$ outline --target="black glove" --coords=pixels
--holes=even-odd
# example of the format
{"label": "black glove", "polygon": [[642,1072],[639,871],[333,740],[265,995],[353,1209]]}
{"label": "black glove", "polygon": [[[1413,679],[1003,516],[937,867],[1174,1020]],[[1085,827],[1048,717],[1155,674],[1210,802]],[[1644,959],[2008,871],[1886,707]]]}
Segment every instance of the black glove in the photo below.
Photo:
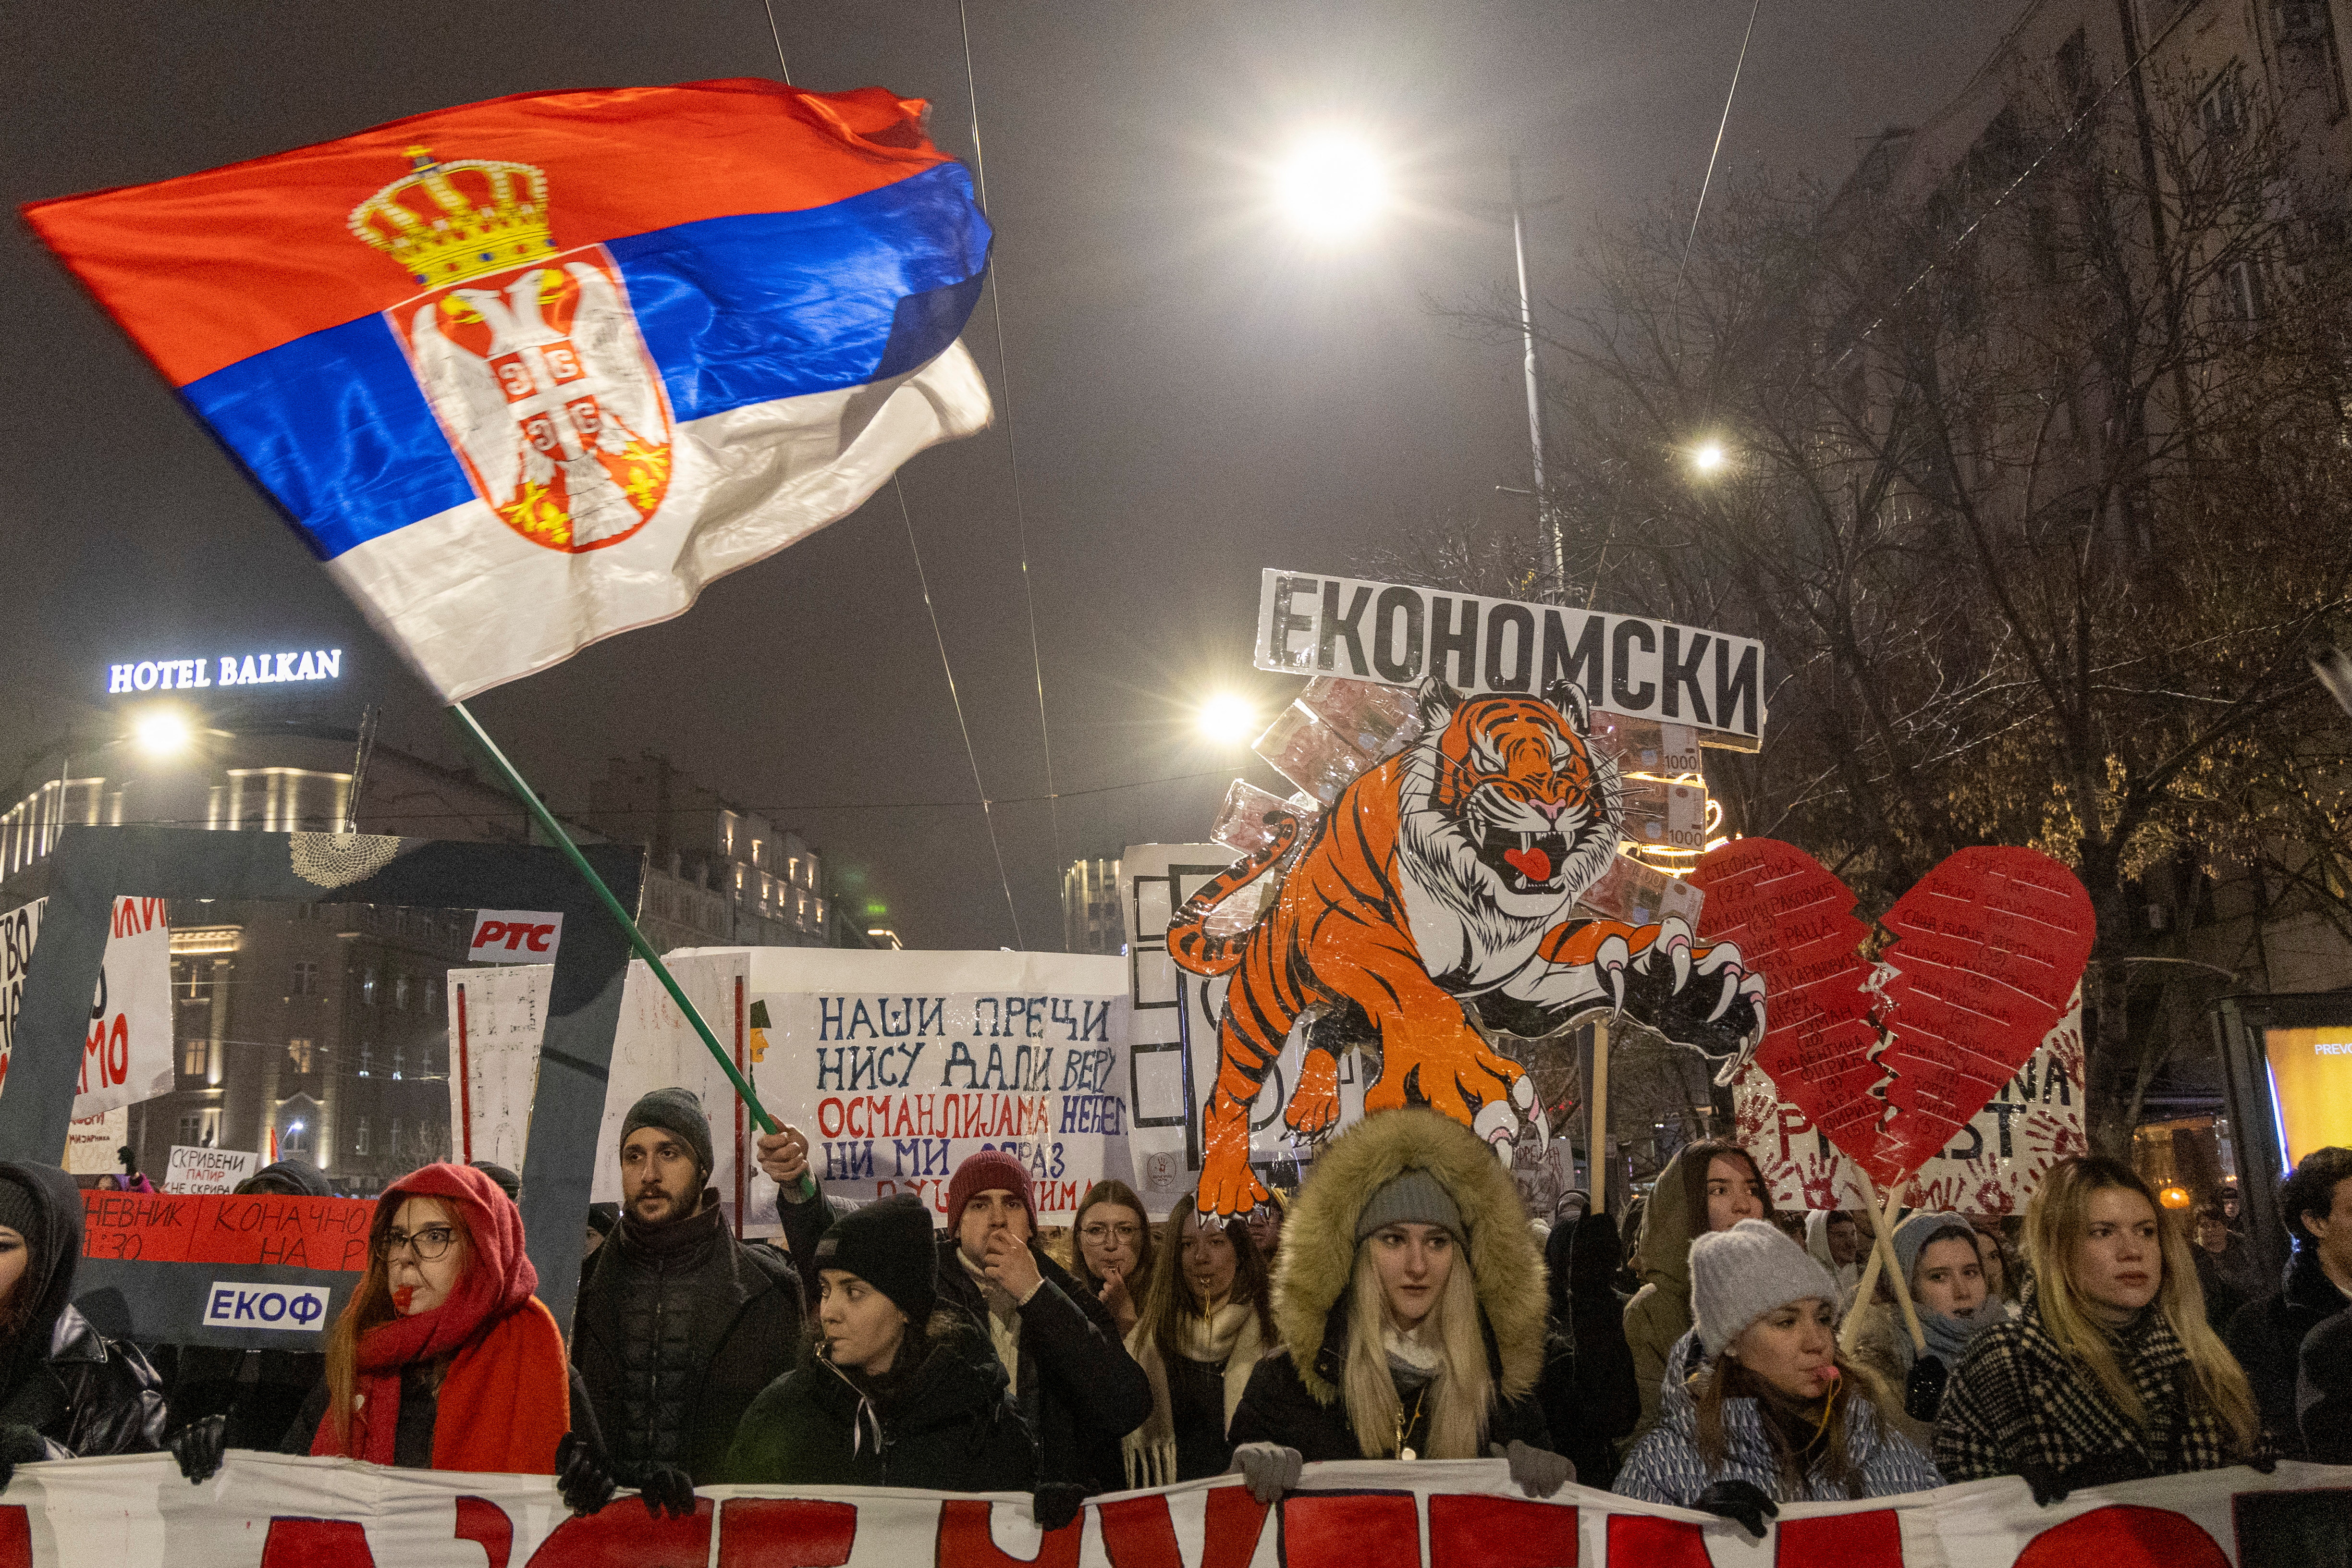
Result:
{"label": "black glove", "polygon": [[564,1503],[575,1516],[593,1515],[611,1500],[617,1483],[589,1444],[575,1432],[568,1432],[560,1439],[555,1457],[556,1480]]}
{"label": "black glove", "polygon": [[1576,1223],[1570,1237],[1569,1258],[1569,1288],[1571,1300],[1580,1304],[1611,1301],[1611,1280],[1623,1264],[1623,1251],[1614,1218],[1605,1212],[1589,1214]]}
{"label": "black glove", "polygon": [[1066,1527],[1077,1518],[1087,1495],[1084,1487],[1067,1482],[1047,1482],[1037,1487],[1033,1496],[1033,1516],[1041,1530],[1049,1533]]}
{"label": "black glove", "polygon": [[2274,1473],[2279,1462],[2279,1454],[2264,1442],[2243,1462],[2259,1474],[2267,1475]]}
{"label": "black glove", "polygon": [[1906,1383],[1905,1411],[1914,1420],[1928,1423],[1935,1422],[1949,1373],[1939,1357],[1922,1354],[1915,1363]]}
{"label": "black glove", "polygon": [[171,1442],[170,1448],[184,1479],[194,1485],[204,1482],[218,1473],[225,1457],[226,1416],[217,1414],[189,1423]]}
{"label": "black glove", "polygon": [[49,1445],[37,1430],[26,1426],[9,1424],[0,1426],[0,1491],[4,1491],[13,1479],[15,1468],[18,1464],[40,1461],[50,1458]]}
{"label": "black glove", "polygon": [[641,1467],[636,1484],[649,1516],[664,1513],[673,1519],[686,1518],[695,1513],[697,1503],[693,1480],[688,1472],[677,1467],[659,1462],[649,1462]]}
{"label": "black glove", "polygon": [[1778,1515],[1777,1504],[1758,1487],[1745,1480],[1732,1479],[1715,1482],[1692,1501],[1691,1508],[1733,1521],[1760,1541],[1765,1531],[1767,1520]]}
{"label": "black glove", "polygon": [[2124,1454],[2093,1456],[2060,1472],[2046,1465],[2030,1462],[2019,1465],[2017,1472],[2027,1483],[2037,1504],[2046,1506],[2065,1500],[2074,1491],[2146,1479],[2152,1473],[2146,1462],[2137,1457]]}

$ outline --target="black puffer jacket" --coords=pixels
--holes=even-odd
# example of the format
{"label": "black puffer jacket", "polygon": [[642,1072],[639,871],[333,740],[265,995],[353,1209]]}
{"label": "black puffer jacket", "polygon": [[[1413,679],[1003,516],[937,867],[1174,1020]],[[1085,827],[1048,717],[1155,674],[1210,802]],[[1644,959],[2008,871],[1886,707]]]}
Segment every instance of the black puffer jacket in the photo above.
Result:
{"label": "black puffer jacket", "polygon": [[2284,1458],[2304,1458],[2305,1449],[2296,1406],[2301,1347],[2306,1335],[2322,1322],[2347,1310],[2347,1298],[2323,1270],[2315,1247],[2299,1243],[2284,1273],[2281,1290],[2241,1309],[2230,1323],[2225,1341],[2252,1385],[2267,1437]]}
{"label": "black puffer jacket", "polygon": [[629,1484],[647,1461],[678,1465],[699,1484],[716,1480],[740,1418],[761,1392],[793,1368],[803,1321],[801,1282],[793,1265],[772,1247],[743,1245],[730,1235],[714,1190],[708,1192],[695,1215],[660,1226],[645,1227],[626,1214],[597,1254],[574,1313],[572,1353],[618,1477]]}
{"label": "black puffer jacket", "polygon": [[39,1233],[26,1236],[29,1256],[16,1289],[31,1293],[32,1310],[14,1340],[0,1345],[0,1450],[10,1461],[151,1452],[162,1447],[167,1414],[159,1376],[135,1345],[105,1338],[70,1304],[76,1263],[83,1249],[83,1202],[71,1178],[56,1167],[10,1162],[0,1164],[0,1177],[26,1188],[41,1205]]}
{"label": "black puffer jacket", "polygon": [[726,1479],[745,1485],[906,1487],[947,1491],[1026,1491],[1033,1484],[1034,1456],[1029,1436],[1006,1398],[1007,1379],[986,1332],[957,1310],[934,1315],[929,1352],[919,1366],[895,1378],[860,1384],[805,1346],[795,1370],[763,1392],[746,1414],[726,1463]]}
{"label": "black puffer jacket", "polygon": [[[1151,1415],[1151,1386],[1129,1353],[1107,1309],[1032,1240],[1029,1247],[1044,1281],[1021,1310],[1020,1357],[1014,1403],[1023,1423],[1036,1440],[1038,1484],[1072,1483],[1092,1492],[1126,1489],[1120,1440]],[[988,1309],[981,1288],[963,1266],[954,1235],[941,1233],[935,1279],[940,1303],[963,1312],[987,1339]]]}

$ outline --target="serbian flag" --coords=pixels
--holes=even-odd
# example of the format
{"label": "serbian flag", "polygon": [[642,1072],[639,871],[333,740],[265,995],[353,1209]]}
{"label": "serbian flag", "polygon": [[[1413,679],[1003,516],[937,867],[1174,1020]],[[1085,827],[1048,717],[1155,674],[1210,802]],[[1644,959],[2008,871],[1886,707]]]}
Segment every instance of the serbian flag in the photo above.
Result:
{"label": "serbian flag", "polygon": [[958,338],[981,288],[991,236],[964,170],[924,136],[921,103],[874,89],[823,95],[751,79],[666,87],[524,95],[420,115],[332,142],[169,181],[29,205],[26,218],[279,505],[310,548],[446,702],[557,664],[592,641],[682,614],[709,580],[770,554],[855,509],[916,451],[984,428],[992,416],[985,385]]}

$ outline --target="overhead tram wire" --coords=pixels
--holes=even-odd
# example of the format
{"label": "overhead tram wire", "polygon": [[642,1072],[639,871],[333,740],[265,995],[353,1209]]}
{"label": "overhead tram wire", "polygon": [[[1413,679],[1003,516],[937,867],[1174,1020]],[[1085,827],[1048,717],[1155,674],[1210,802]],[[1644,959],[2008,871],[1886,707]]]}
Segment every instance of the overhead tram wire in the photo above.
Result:
{"label": "overhead tram wire", "polygon": [[[1058,800],[1045,704],[1030,561],[1026,544],[1025,510],[1019,468],[1013,392],[1001,307],[1002,263],[992,254],[987,286],[992,317],[1004,406],[1004,420],[1027,627],[1030,643],[1049,809],[1049,830],[1056,875],[1064,865],[1058,832]],[[979,200],[984,216],[989,213],[985,164],[967,0],[958,0]]]}
{"label": "overhead tram wire", "polygon": [[940,654],[951,700],[966,749],[975,784],[1015,937],[1015,947],[1026,950],[993,816],[993,804],[987,795],[933,604],[900,479],[894,471],[891,483],[899,504],[924,602]]}
{"label": "overhead tram wire", "polygon": [[1760,0],[1751,0],[1751,9],[1707,165],[1676,274],[1670,308],[1670,317],[1678,306],[1684,277],[1716,169],[1744,63],[1760,5]]}

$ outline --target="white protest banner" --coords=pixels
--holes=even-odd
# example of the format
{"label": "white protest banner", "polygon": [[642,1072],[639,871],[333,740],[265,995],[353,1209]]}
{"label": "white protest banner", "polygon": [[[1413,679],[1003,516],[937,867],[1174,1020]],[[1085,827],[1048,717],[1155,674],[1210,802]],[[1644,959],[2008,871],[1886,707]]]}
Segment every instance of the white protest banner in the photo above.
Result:
{"label": "white protest banner", "polygon": [[[1164,1217],[1175,1202],[1196,1189],[1202,1170],[1203,1110],[1219,1077],[1219,1021],[1231,977],[1202,978],[1178,969],[1166,950],[1166,933],[1175,913],[1202,886],[1229,868],[1240,857],[1220,843],[1127,846],[1121,858],[1118,893],[1126,921],[1129,953],[1125,975],[1130,1011],[1133,1184],[1153,1218]],[[1305,1020],[1290,1035],[1250,1105],[1250,1161],[1265,1185],[1294,1187],[1312,1156],[1312,1147],[1291,1137],[1281,1117],[1303,1067]],[[1360,1119],[1365,1088],[1360,1055],[1343,1052],[1338,1065],[1340,1108],[1334,1132]]]}
{"label": "white protest banner", "polygon": [[[169,1091],[174,1087],[170,945],[164,899],[121,898],[115,901],[73,1110],[74,1119],[86,1120]],[[46,902],[44,898],[0,915],[0,1085],[15,1046],[15,1026]]]}
{"label": "white protest banner", "polygon": [[2269,1477],[2237,1468],[2084,1491],[2042,1509],[2014,1477],[1847,1504],[1784,1504],[1759,1542],[1728,1521],[1570,1486],[1546,1501],[1522,1498],[1496,1460],[1313,1465],[1276,1506],[1257,1505],[1234,1477],[1091,1499],[1062,1531],[1041,1532],[1026,1496],[961,1496],[909,1489],[702,1488],[686,1518],[653,1517],[628,1496],[585,1518],[570,1517],[549,1478],[377,1468],[352,1461],[231,1452],[215,1479],[190,1487],[167,1454],[21,1465],[0,1501],[0,1563],[14,1568],[2235,1568],[2343,1562],[2352,1544],[2351,1468],[2284,1463]]}
{"label": "white protest banner", "polygon": [[1266,671],[1405,685],[1434,676],[1466,695],[1498,693],[1540,694],[1556,679],[1579,685],[1591,708],[1695,727],[1704,745],[1757,751],[1765,718],[1763,645],[1752,638],[1659,620],[1538,604],[1475,597],[1395,584],[1268,569],[1263,571],[1253,663]]}
{"label": "white protest banner", "polygon": [[769,1111],[809,1136],[813,1168],[828,1191],[855,1202],[911,1191],[943,1216],[948,1182],[962,1159],[992,1146],[1012,1152],[1031,1172],[1034,1211],[1041,1219],[1071,1215],[1087,1186],[1107,1177],[1130,1181],[1127,967],[1119,958],[1049,953],[751,948],[751,1002],[768,1018],[751,1052],[751,1079]]}
{"label": "white protest banner", "polygon": [[233,1192],[236,1185],[257,1173],[262,1163],[258,1152],[176,1145],[171,1148],[162,1190],[168,1194],[225,1194]]}
{"label": "white protest banner", "polygon": [[512,964],[552,964],[560,944],[562,916],[561,912],[491,910],[478,910],[467,956],[472,963]]}
{"label": "white protest banner", "polygon": [[[1905,1206],[1999,1216],[2021,1212],[2048,1170],[2061,1159],[2090,1152],[2084,1121],[2085,1060],[2079,987],[2068,1010],[2019,1071],[1937,1156],[1930,1159],[1906,1183],[1901,1200]],[[1780,1094],[1769,1076],[1752,1064],[1732,1084],[1738,1142],[1754,1157],[1778,1206],[1786,1209],[1858,1209],[1870,1206],[1869,1185],[1860,1168]]]}
{"label": "white protest banner", "polygon": [[[460,1161],[482,1160],[522,1171],[553,965],[543,963],[450,970],[451,1148]],[[715,1168],[710,1176],[730,1217],[740,1217],[751,1236],[775,1229],[772,1189],[741,1154],[745,1146],[731,1088],[690,1025],[643,962],[630,963],[611,1058],[591,1201],[619,1200],[619,1131],[630,1106],[650,1089],[680,1086],[696,1091],[712,1122]],[[664,961],[704,1017],[741,1060],[747,949],[712,949],[668,954]],[[738,1171],[766,1187],[764,1219],[755,1196],[737,1183]]]}

